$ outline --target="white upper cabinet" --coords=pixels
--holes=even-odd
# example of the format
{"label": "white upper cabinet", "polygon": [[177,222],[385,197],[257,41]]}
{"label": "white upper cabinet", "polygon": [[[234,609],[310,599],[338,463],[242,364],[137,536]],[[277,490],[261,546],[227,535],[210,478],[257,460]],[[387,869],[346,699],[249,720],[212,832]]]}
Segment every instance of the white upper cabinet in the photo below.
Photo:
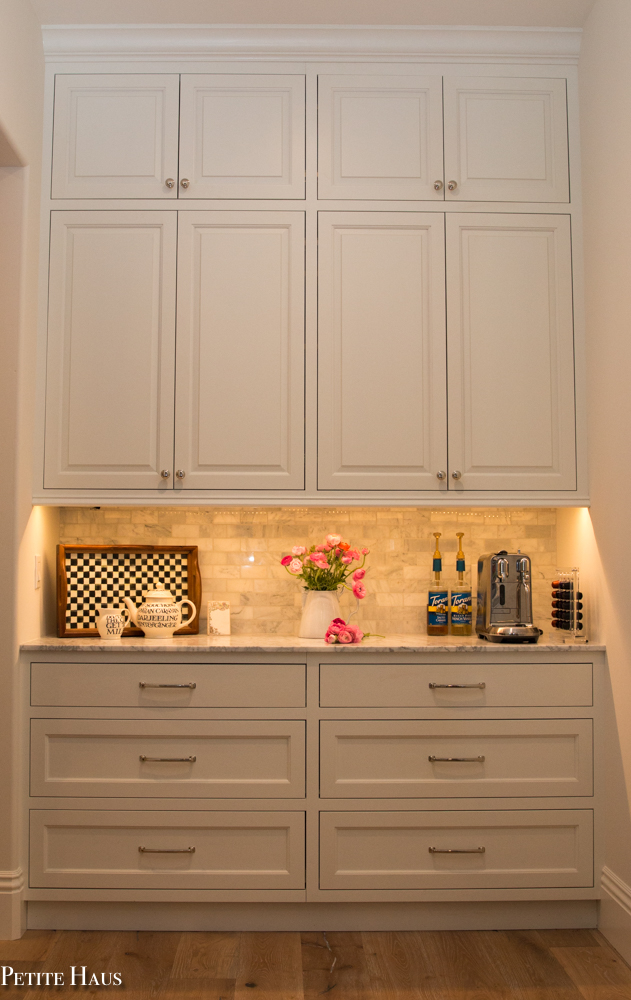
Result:
{"label": "white upper cabinet", "polygon": [[337,76],[320,75],[318,85],[318,194],[321,199],[443,199],[442,85],[440,76],[405,75],[404,76],[356,75]]}
{"label": "white upper cabinet", "polygon": [[481,201],[567,202],[569,198],[566,84],[564,79],[474,77],[444,76],[444,126],[446,200]]}
{"label": "white upper cabinet", "polygon": [[176,479],[176,489],[304,489],[304,212],[240,212],[182,212],[179,219],[176,426],[176,468],[186,475]]}
{"label": "white upper cabinet", "polygon": [[325,213],[319,215],[319,462],[318,483],[319,489],[354,490],[438,490],[437,470],[446,468],[445,288],[444,281],[444,218],[442,213]]}
{"label": "white upper cabinet", "polygon": [[52,198],[177,198],[178,156],[179,75],[128,75],[112,74],[108,75],[57,75],[55,81],[54,133],[52,187]]}
{"label": "white upper cabinet", "polygon": [[[574,370],[570,221],[568,215],[454,214],[447,215],[447,280],[449,447],[451,484],[459,490],[572,490],[576,488]],[[462,475],[453,480],[454,470]]]}
{"label": "white upper cabinet", "polygon": [[172,469],[176,248],[176,212],[96,212],[52,212],[47,381],[45,486],[87,489],[155,489],[161,484],[161,471]]}
{"label": "white upper cabinet", "polygon": [[267,199],[305,198],[305,77],[296,75],[190,75],[184,74],[181,85],[180,197],[196,198]]}

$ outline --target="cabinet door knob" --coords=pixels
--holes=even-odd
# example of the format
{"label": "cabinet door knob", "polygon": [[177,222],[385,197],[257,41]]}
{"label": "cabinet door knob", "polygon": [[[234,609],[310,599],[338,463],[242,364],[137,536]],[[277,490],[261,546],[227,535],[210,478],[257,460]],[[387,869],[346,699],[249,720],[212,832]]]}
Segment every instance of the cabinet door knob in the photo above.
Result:
{"label": "cabinet door knob", "polygon": [[441,481],[445,479],[446,475],[445,471],[441,470],[439,470],[436,474],[436,478]]}
{"label": "cabinet door knob", "polygon": [[437,192],[438,191],[442,190],[443,186],[443,181],[441,180],[436,180],[434,183],[434,188]]}
{"label": "cabinet door knob", "polygon": [[452,478],[455,480],[459,480],[461,477],[461,471],[457,470],[453,470],[455,471],[452,471]]}
{"label": "cabinet door knob", "polygon": [[171,474],[169,470],[162,470],[160,474],[163,479],[169,479]]}
{"label": "cabinet door knob", "polygon": [[185,178],[181,179],[180,184],[184,189],[188,189],[190,185],[190,183],[189,179]]}
{"label": "cabinet door knob", "polygon": [[457,188],[457,182],[454,180],[450,180],[447,185],[449,191],[455,191]]}
{"label": "cabinet door knob", "polygon": [[175,185],[175,180],[172,178],[167,178],[164,184],[168,187],[166,188],[172,189]]}
{"label": "cabinet door knob", "polygon": [[185,478],[185,471],[183,470],[177,470],[176,473],[176,477],[181,480]]}

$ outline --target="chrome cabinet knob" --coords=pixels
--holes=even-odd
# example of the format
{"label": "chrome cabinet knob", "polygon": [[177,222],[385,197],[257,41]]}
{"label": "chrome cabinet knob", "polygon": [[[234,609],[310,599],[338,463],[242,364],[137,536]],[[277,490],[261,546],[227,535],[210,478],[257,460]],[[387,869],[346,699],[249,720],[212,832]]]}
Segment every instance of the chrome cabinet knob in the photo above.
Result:
{"label": "chrome cabinet knob", "polygon": [[172,178],[167,178],[164,184],[168,187],[166,188],[172,189],[175,185],[175,180]]}
{"label": "chrome cabinet knob", "polygon": [[171,474],[169,470],[162,470],[160,474],[162,478],[166,480],[166,479],[170,478]]}
{"label": "chrome cabinet knob", "polygon": [[183,470],[177,470],[176,473],[176,477],[181,480],[185,478],[185,471]]}
{"label": "chrome cabinet knob", "polygon": [[438,191],[442,190],[443,186],[443,181],[441,180],[436,180],[434,183],[434,188],[437,192]]}
{"label": "chrome cabinet knob", "polygon": [[443,481],[446,477],[446,473],[441,470],[436,473],[436,475],[437,479]]}
{"label": "chrome cabinet knob", "polygon": [[460,479],[462,474],[459,470],[456,470],[452,471],[452,477],[455,481]]}
{"label": "chrome cabinet knob", "polygon": [[457,188],[457,182],[454,180],[450,180],[447,185],[449,191],[455,191]]}
{"label": "chrome cabinet knob", "polygon": [[180,182],[181,187],[185,189],[188,189],[190,185],[190,180],[186,178],[182,178]]}

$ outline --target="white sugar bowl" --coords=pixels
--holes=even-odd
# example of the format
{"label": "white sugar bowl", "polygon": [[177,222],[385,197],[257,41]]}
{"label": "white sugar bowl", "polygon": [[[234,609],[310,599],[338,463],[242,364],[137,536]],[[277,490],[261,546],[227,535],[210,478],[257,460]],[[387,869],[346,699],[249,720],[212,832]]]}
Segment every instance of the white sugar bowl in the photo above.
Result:
{"label": "white sugar bowl", "polygon": [[144,632],[146,639],[160,639],[172,637],[174,632],[182,626],[182,605],[189,605],[192,610],[192,617],[196,616],[196,606],[192,601],[185,599],[177,603],[170,591],[158,588],[148,591],[145,596],[145,601],[137,609],[129,597],[124,598],[132,622]]}

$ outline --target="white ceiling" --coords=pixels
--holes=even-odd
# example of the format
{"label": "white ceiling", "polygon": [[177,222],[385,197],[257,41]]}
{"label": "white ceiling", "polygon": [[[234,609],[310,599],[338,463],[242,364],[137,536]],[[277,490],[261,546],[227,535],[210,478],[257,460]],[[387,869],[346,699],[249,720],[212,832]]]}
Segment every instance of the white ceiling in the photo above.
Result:
{"label": "white ceiling", "polygon": [[595,0],[31,0],[42,24],[144,24],[349,24],[454,25],[581,27]]}

